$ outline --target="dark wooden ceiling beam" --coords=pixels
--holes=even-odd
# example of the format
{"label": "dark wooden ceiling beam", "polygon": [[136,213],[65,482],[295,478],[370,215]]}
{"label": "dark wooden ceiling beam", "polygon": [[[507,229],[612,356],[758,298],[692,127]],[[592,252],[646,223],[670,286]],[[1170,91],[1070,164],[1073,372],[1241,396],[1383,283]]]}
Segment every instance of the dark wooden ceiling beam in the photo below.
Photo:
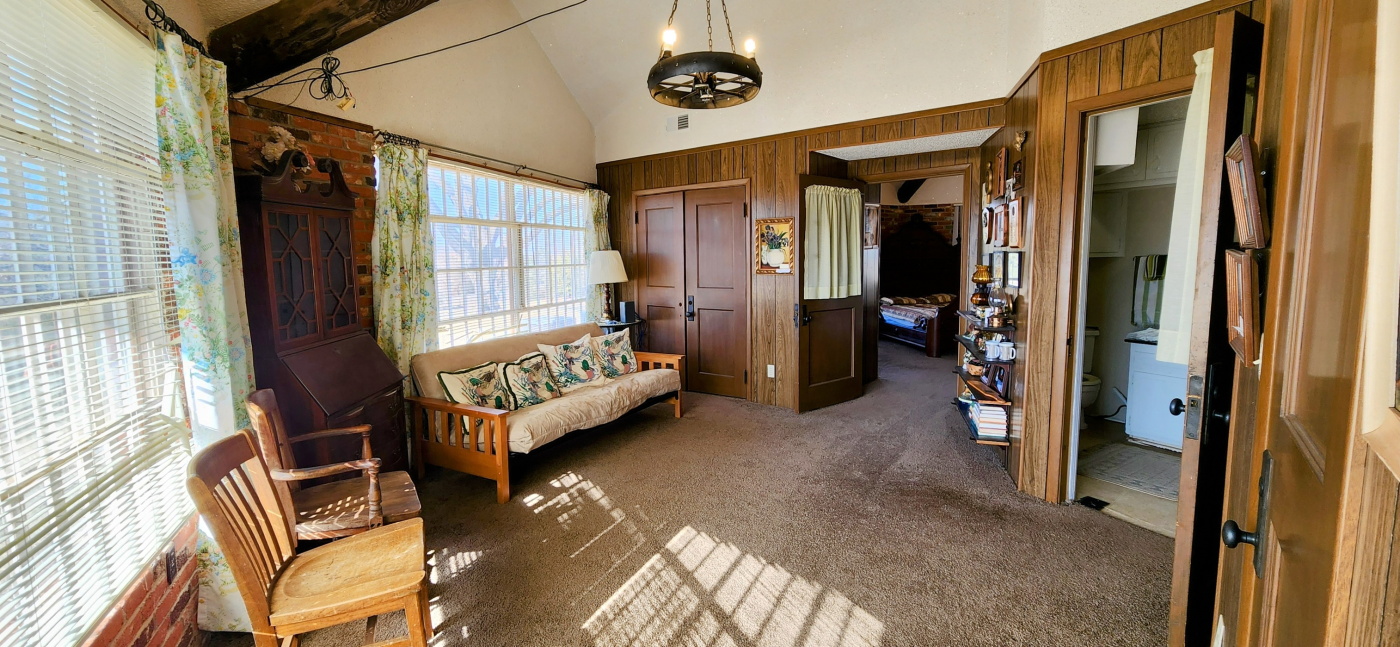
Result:
{"label": "dark wooden ceiling beam", "polygon": [[367,35],[381,27],[423,8],[437,0],[281,0],[274,4],[213,31],[208,38],[210,55],[227,63],[229,87],[236,92],[294,69]]}

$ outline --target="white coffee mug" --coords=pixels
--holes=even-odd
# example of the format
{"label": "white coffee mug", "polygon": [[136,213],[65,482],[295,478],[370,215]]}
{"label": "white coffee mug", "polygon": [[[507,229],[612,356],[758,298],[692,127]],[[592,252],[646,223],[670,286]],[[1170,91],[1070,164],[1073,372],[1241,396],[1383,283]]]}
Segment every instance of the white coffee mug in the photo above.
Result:
{"label": "white coffee mug", "polygon": [[996,342],[988,342],[985,347],[984,351],[985,355],[988,360],[996,360],[1001,359],[1000,353],[1001,349],[1000,344]]}
{"label": "white coffee mug", "polygon": [[998,348],[997,354],[999,359],[1012,360],[1016,358],[1016,351],[1014,342],[1008,341],[1002,341],[995,344]]}

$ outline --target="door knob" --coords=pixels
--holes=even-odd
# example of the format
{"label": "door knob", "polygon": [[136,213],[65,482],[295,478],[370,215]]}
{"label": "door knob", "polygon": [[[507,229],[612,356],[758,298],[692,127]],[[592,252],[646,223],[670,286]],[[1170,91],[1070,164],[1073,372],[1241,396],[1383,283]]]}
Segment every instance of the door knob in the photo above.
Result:
{"label": "door knob", "polygon": [[1222,527],[1221,535],[1224,543],[1228,548],[1234,548],[1243,543],[1258,547],[1259,537],[1258,533],[1243,531],[1234,520],[1227,520]]}
{"label": "door knob", "polygon": [[696,316],[694,298],[693,296],[687,296],[685,316],[688,321],[694,321]]}
{"label": "door knob", "polygon": [[1184,412],[1185,408],[1183,401],[1179,398],[1175,398],[1168,404],[1168,409],[1172,416],[1179,416]]}

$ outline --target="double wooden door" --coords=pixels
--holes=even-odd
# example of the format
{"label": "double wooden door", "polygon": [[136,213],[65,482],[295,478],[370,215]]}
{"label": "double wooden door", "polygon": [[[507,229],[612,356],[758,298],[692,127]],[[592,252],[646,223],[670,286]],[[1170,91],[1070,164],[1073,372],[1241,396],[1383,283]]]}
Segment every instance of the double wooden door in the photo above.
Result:
{"label": "double wooden door", "polygon": [[736,397],[747,397],[749,345],[749,281],[752,253],[744,186],[727,186],[637,196],[638,269],[638,308],[647,325],[646,345],[649,351],[686,354],[686,390]]}

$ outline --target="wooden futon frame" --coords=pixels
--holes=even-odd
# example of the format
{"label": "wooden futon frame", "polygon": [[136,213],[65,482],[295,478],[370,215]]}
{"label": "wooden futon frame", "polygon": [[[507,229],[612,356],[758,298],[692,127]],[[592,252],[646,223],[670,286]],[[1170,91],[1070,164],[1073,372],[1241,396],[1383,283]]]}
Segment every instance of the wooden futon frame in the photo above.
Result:
{"label": "wooden futon frame", "polygon": [[[446,400],[421,397],[407,397],[411,407],[411,429],[414,463],[420,480],[428,463],[496,481],[498,503],[504,503],[510,499],[508,411],[453,403]],[[640,370],[670,368],[679,371],[684,384],[684,355],[643,352],[635,352]],[[682,390],[645,402],[642,407],[664,402],[673,404],[675,418],[682,417]]]}

